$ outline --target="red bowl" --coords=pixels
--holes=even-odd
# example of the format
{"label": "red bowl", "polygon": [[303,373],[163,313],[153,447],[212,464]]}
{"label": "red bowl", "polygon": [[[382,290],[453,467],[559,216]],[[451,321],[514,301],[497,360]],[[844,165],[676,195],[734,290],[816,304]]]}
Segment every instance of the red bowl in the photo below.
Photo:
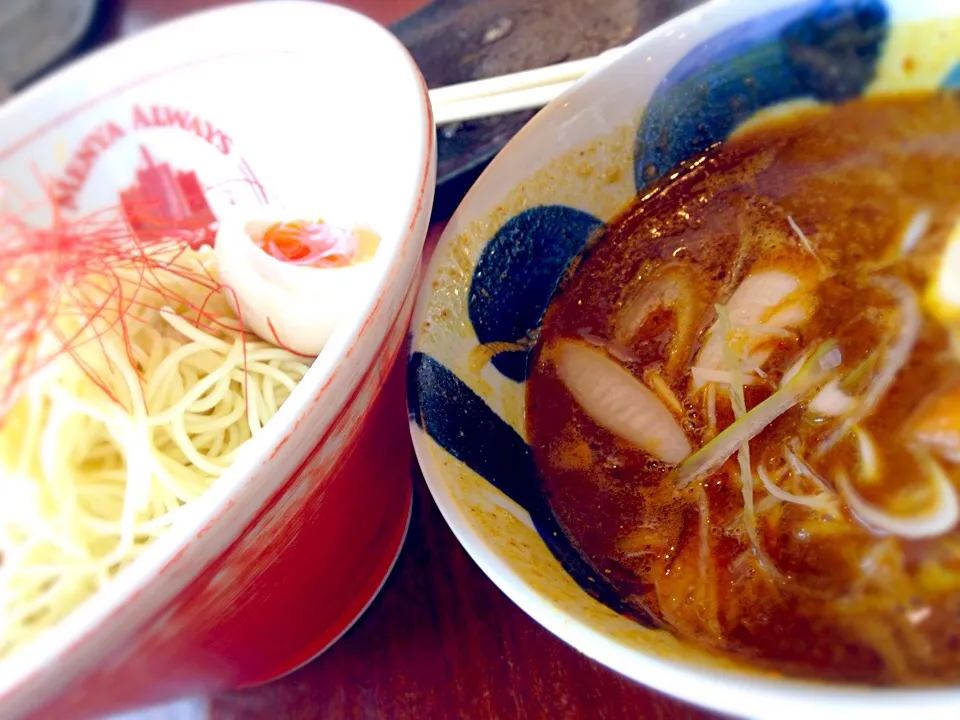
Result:
{"label": "red bowl", "polygon": [[410,512],[409,448],[400,367],[395,361],[404,342],[433,195],[435,172],[434,128],[426,89],[415,64],[397,39],[369,19],[332,5],[283,0],[203,13],[115,45],[59,73],[0,109],[5,136],[17,139],[0,150],[0,181],[39,193],[37,176],[55,179],[55,196],[62,212],[80,212],[169,186],[191,211],[170,220],[211,229],[225,207],[240,202],[327,207],[365,219],[381,236],[376,282],[340,326],[295,392],[236,462],[178,522],[117,578],[49,631],[0,662],[0,718],[86,717],[188,695],[261,683],[290,672],[323,651],[351,626],[380,589],[403,543]]}

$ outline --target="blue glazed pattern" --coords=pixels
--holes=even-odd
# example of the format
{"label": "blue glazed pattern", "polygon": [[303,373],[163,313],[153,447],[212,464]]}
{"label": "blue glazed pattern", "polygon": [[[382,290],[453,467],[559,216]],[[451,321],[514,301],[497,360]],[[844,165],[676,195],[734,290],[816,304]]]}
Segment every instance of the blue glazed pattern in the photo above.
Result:
{"label": "blue glazed pattern", "polygon": [[[602,222],[590,214],[568,207],[555,205],[530,208],[508,220],[486,245],[475,268],[470,286],[468,313],[480,343],[521,341],[537,328],[557,285],[571,260],[580,253],[590,236],[602,227]],[[491,362],[503,375],[517,382],[526,380],[528,350],[499,352]],[[522,283],[515,282],[517,278],[524,278]]]}
{"label": "blue glazed pattern", "polygon": [[407,394],[411,419],[447,452],[493,485],[528,512],[538,533],[569,575],[585,590],[598,600],[619,613],[628,615],[637,621],[652,626],[653,622],[649,616],[623,604],[608,581],[588,565],[573,547],[557,521],[542,492],[530,448],[516,432],[495,413],[485,402],[454,374],[435,359],[423,353],[414,352],[409,360],[407,372]]}
{"label": "blue glazed pattern", "polygon": [[411,420],[420,426],[443,448],[524,508],[530,508],[533,494],[532,482],[535,472],[530,448],[512,428],[491,410],[484,400],[435,359],[422,353],[415,353],[410,357],[407,376],[409,409]]}
{"label": "blue glazed pattern", "polygon": [[945,89],[960,89],[960,62],[958,62],[951,70],[942,82],[941,87]]}
{"label": "blue glazed pattern", "polygon": [[666,76],[651,98],[637,134],[634,167],[635,183],[637,190],[659,179],[684,160],[713,146],[758,111],[789,100],[808,98],[832,103],[860,95],[873,78],[887,30],[888,13],[881,0],[830,0],[826,2],[810,2],[773,13],[724,31],[684,57]]}
{"label": "blue glazed pattern", "polygon": [[[887,8],[881,0],[809,0],[721,32],[682,58],[658,86],[647,107],[634,139],[633,174],[638,191],[688,159],[721,141],[759,111],[787,101],[805,98],[833,104],[862,94],[875,77],[889,29]],[[651,622],[622,605],[607,580],[595,572],[574,550],[547,503],[530,449],[522,437],[455,373],[429,354],[413,351],[408,364],[407,387],[410,418],[439,446],[526,510],[544,543],[576,582],[602,603],[643,623]],[[471,277],[467,299],[467,314],[478,344],[495,342],[520,343],[537,330],[549,303],[570,264],[604,226],[593,214],[566,206],[547,204],[527,209],[508,219],[484,245]],[[513,349],[497,353],[491,364],[507,379],[522,384],[527,378],[529,349]],[[942,88],[960,88],[960,62],[942,79]]]}

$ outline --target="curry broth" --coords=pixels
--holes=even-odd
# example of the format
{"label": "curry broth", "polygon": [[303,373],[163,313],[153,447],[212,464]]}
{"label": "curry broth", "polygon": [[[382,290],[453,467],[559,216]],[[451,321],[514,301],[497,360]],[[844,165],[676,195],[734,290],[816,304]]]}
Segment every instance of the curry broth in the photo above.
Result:
{"label": "curry broth", "polygon": [[[694,450],[736,419],[732,401],[715,392],[712,406],[694,387],[689,369],[717,317],[714,303],[726,303],[747,274],[775,267],[811,281],[809,318],[768,342],[766,363],[743,393],[748,410],[773,394],[804,349],[835,340],[847,379],[869,375],[884,359],[878,352],[897,330],[895,300],[869,278],[888,275],[921,295],[960,211],[960,100],[956,95],[916,95],[857,100],[833,109],[816,109],[753,128],[690,163],[628,207],[587,251],[554,298],[544,318],[527,385],[526,424],[547,499],[575,546],[629,603],[647,611],[681,637],[716,651],[791,674],[876,683],[942,684],[960,681],[960,532],[956,528],[932,538],[912,539],[878,532],[859,520],[842,501],[829,513],[772,498],[757,479],[753,485],[758,551],[747,533],[737,454],[705,477],[678,489],[672,466],[638,449],[588,416],[558,376],[556,352],[566,340],[599,348],[651,388],[655,373],[682,406],[671,410]],[[905,432],[921,407],[960,375],[947,330],[925,313],[912,352],[875,409],[856,426],[873,440],[879,477],[855,484],[863,499],[889,508],[921,507],[929,497]],[[667,268],[681,268],[694,290],[681,306],[695,318],[695,332],[678,365],[669,359],[680,310],[652,311],[628,343],[617,342],[617,319],[632,296]],[[753,465],[775,467],[799,436],[804,450],[826,446],[827,430],[810,419],[806,401],[787,410],[748,443]],[[867,463],[850,431],[809,464],[822,474]],[[909,252],[899,246],[919,212],[929,221]],[[942,464],[955,486],[960,478],[956,462]]]}

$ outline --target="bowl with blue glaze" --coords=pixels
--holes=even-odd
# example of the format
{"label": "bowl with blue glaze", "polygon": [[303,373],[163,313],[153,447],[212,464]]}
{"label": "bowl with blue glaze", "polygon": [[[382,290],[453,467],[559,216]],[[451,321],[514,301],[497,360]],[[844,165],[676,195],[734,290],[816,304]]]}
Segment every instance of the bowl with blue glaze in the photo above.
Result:
{"label": "bowl with blue glaze", "polygon": [[499,155],[470,192],[447,227],[425,277],[413,318],[407,377],[410,424],[416,453],[432,495],[460,542],[492,580],[537,622],[584,654],[637,681],[683,700],[740,717],[838,717],[903,718],[909,711],[930,718],[960,718],[960,689],[882,689],[793,679],[719,658],[627,617],[615,591],[572,549],[543,495],[525,435],[524,410],[528,355],[522,340],[533,337],[559,280],[589,239],[635,197],[685,159],[722,141],[738,128],[797,103],[834,104],[868,94],[960,86],[960,4],[951,0],[770,0],[760,3],[737,0],[717,0],[679,17],[633,43],[620,59],[587,77],[541,112]]}

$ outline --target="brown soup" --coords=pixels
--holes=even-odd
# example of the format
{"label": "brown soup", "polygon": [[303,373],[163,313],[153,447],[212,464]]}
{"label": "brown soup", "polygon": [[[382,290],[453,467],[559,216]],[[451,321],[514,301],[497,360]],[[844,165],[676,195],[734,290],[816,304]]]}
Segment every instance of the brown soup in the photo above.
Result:
{"label": "brown soup", "polygon": [[885,684],[960,683],[960,322],[960,309],[938,290],[949,276],[960,286],[956,260],[947,270],[948,248],[960,248],[960,175],[960,96],[915,95],[854,101],[836,108],[808,110],[746,130],[682,169],[629,206],[581,258],[552,301],[543,322],[527,386],[527,429],[549,502],[573,544],[629,604],[648,612],[673,633],[705,649],[789,674]]}

